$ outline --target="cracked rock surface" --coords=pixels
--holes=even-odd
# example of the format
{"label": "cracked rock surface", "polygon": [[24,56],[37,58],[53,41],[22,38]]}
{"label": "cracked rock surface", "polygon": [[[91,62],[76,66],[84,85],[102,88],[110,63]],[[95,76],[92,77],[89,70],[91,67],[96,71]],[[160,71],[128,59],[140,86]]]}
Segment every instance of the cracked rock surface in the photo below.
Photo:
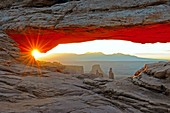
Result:
{"label": "cracked rock surface", "polygon": [[[41,76],[38,72],[38,68],[34,67],[25,67],[26,66],[18,62],[13,63],[9,66],[1,65],[0,68],[0,104],[0,112],[5,113],[9,113],[13,112],[18,113],[40,113],[38,112],[47,113],[81,113],[79,112],[88,113],[145,113],[170,113],[170,85],[169,78],[164,78],[162,79],[154,77],[156,76],[146,74],[146,72],[143,72],[138,76],[126,78],[118,81],[105,78],[84,78],[79,79],[79,75],[75,76],[60,73],[56,72],[52,72],[48,70],[42,70]],[[164,66],[159,68],[164,68],[170,64],[164,61],[165,66],[160,63],[150,64],[146,64],[151,68],[146,68],[152,70],[151,67],[159,65]],[[24,74],[23,73],[24,68],[26,68],[27,72],[28,73]],[[31,75],[32,71],[38,74]]]}
{"label": "cracked rock surface", "polygon": [[[59,0],[40,0],[36,1],[30,0],[19,0],[23,2],[16,2],[10,5],[10,8],[5,8],[1,10],[0,15],[0,21],[1,29],[5,30],[10,29],[22,29],[27,26],[32,27],[39,27],[55,29],[58,28],[72,26],[93,26],[97,27],[106,26],[120,26],[146,24],[158,23],[165,22],[170,20],[170,11],[169,0],[141,0],[143,1],[137,0],[104,0],[106,1],[100,0],[64,0],[59,4]],[[0,5],[6,7],[4,1]],[[6,1],[9,5],[10,2]],[[49,4],[48,8],[46,6]]]}

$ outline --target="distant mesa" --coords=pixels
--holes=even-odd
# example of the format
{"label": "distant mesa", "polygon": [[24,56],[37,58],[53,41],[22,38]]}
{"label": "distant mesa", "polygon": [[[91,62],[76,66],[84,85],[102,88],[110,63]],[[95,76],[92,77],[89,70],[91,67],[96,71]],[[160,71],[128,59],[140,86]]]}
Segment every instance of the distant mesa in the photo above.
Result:
{"label": "distant mesa", "polygon": [[90,74],[95,75],[99,77],[108,77],[107,74],[104,73],[99,64],[94,64],[96,65],[93,65],[91,70],[90,73]]}
{"label": "distant mesa", "polygon": [[65,69],[63,71],[64,73],[73,74],[84,74],[84,70],[83,66],[77,66],[69,65],[65,65]]}
{"label": "distant mesa", "polygon": [[99,74],[103,75],[104,73],[101,68],[99,64],[96,64],[92,66],[92,70],[89,72],[92,74]]}
{"label": "distant mesa", "polygon": [[46,59],[48,61],[54,60],[52,61],[66,62],[70,61],[71,58],[71,61],[160,61],[160,59],[156,59],[142,58],[136,56],[130,55],[119,53],[108,55],[105,54],[100,52],[94,53],[88,53],[90,52],[83,54],[80,55],[71,53],[60,53],[52,54],[48,57],[45,57],[41,60]]}
{"label": "distant mesa", "polygon": [[84,74],[84,70],[83,66],[69,65],[63,65],[57,62],[52,62],[54,63],[50,62],[38,61],[38,63],[41,67],[41,69],[43,69],[54,72],[58,72],[66,74]]}

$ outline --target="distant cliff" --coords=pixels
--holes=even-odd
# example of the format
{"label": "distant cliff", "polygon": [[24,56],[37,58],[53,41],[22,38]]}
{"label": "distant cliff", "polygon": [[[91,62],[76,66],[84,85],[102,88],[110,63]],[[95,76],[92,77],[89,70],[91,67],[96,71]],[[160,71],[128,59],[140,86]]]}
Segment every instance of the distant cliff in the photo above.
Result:
{"label": "distant cliff", "polygon": [[64,65],[60,63],[56,62],[48,62],[38,61],[39,65],[41,68],[42,69],[44,69],[55,72],[59,72],[67,74],[83,74],[84,73],[84,69],[83,66],[69,65]]}
{"label": "distant cliff", "polygon": [[65,67],[63,71],[63,73],[72,74],[84,74],[84,70],[83,66],[77,66],[69,65],[65,65]]}
{"label": "distant cliff", "polygon": [[162,59],[158,60],[160,59],[156,59],[142,58],[130,55],[122,54],[120,53],[108,55],[98,52],[100,53],[88,53],[77,55],[79,54],[59,53],[53,54],[48,57],[43,58],[42,60],[44,59],[48,61],[57,61],[61,62],[68,61],[159,61]]}

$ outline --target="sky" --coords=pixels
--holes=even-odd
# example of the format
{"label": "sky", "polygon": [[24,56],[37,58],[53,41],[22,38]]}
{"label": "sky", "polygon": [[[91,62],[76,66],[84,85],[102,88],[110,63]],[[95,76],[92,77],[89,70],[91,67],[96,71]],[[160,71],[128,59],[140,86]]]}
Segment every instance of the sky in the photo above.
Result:
{"label": "sky", "polygon": [[45,56],[56,53],[68,53],[83,54],[89,52],[101,52],[105,54],[110,54],[119,53],[131,55],[134,55],[138,57],[147,58],[161,59],[165,59],[170,60],[170,43],[153,43],[155,44],[147,43],[148,44],[134,43],[129,41],[117,40],[93,40],[95,41],[91,41],[79,43],[61,44],[60,44],[45,54],[39,55],[42,56],[46,55]]}

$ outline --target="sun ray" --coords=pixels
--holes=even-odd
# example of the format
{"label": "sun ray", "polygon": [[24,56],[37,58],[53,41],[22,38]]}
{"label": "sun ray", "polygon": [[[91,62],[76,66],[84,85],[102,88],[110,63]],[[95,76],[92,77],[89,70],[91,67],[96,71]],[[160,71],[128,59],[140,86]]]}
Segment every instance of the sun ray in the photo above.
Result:
{"label": "sun ray", "polygon": [[[31,38],[31,30],[32,29],[28,30],[28,34],[27,34],[24,32],[23,34],[26,39],[27,43],[27,45],[22,45],[22,49],[23,49],[28,52],[24,52],[22,53],[23,55],[21,57],[23,63],[26,64],[23,70],[24,70],[23,74],[24,77],[26,74],[24,74],[25,71],[25,73],[29,72],[30,75],[32,75],[35,70],[35,68],[38,74],[37,76],[41,76],[42,74],[41,70],[41,66],[38,60],[38,58],[42,56],[44,54],[40,53],[39,49],[40,51],[43,48],[41,43],[43,42],[40,39],[40,30],[38,30],[38,34],[35,36]],[[32,70],[30,71],[27,70]]]}

